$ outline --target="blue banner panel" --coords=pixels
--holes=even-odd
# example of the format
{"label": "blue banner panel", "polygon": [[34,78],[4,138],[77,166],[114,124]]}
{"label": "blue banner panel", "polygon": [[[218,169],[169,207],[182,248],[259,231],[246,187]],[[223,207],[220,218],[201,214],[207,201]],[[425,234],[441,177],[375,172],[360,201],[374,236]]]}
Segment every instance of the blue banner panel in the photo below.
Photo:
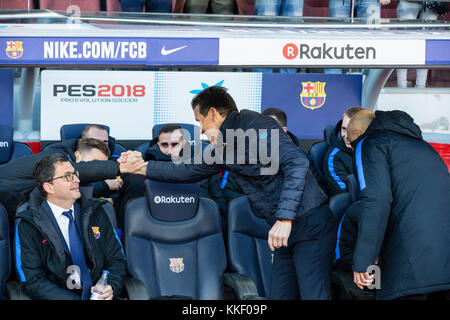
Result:
{"label": "blue banner panel", "polygon": [[300,139],[323,139],[324,135],[323,132],[327,125],[337,123],[342,117],[343,112],[348,108],[361,105],[362,85],[362,75],[338,75],[316,74],[285,74],[263,73],[262,96],[262,110],[274,107],[281,109],[287,114],[288,122],[287,126],[289,131],[295,135]]}
{"label": "blue banner panel", "polygon": [[0,103],[0,124],[7,125],[13,127],[13,69],[0,69],[0,98],[1,96]]}
{"label": "blue banner panel", "polygon": [[439,64],[437,65],[443,64],[448,65],[450,62],[450,40],[426,40],[426,64],[434,65]]}
{"label": "blue banner panel", "polygon": [[72,65],[76,64],[99,65],[170,65],[178,64],[185,65],[203,64],[208,65],[217,65],[219,61],[219,38],[110,38],[98,38],[94,37],[70,38],[43,37],[39,38],[23,37],[1,37],[0,42],[0,64],[61,64]]}

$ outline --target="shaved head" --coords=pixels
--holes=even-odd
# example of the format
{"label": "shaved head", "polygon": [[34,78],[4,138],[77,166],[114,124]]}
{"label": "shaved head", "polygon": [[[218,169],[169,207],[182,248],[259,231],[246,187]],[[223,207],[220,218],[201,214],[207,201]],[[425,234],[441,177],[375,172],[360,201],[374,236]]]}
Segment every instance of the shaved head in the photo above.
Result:
{"label": "shaved head", "polygon": [[347,131],[348,138],[350,142],[354,141],[365,132],[375,117],[375,113],[371,110],[363,109],[355,114],[351,119],[348,124]]}

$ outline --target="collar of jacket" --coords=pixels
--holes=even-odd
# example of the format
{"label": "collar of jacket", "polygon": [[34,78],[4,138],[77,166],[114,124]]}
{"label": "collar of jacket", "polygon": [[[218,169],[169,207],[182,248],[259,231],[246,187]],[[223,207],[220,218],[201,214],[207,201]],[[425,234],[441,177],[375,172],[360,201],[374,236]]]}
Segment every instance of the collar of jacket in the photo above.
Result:
{"label": "collar of jacket", "polygon": [[225,143],[226,131],[228,129],[234,129],[236,124],[237,118],[238,118],[240,114],[239,111],[231,111],[227,116],[221,125],[219,129],[221,131],[222,135],[224,137],[224,141]]}
{"label": "collar of jacket", "polygon": [[330,147],[338,148],[341,151],[350,154],[352,154],[352,150],[346,147],[346,146],[342,138],[341,133],[342,120],[341,120],[333,127],[331,126],[326,128],[326,138],[327,142]]}

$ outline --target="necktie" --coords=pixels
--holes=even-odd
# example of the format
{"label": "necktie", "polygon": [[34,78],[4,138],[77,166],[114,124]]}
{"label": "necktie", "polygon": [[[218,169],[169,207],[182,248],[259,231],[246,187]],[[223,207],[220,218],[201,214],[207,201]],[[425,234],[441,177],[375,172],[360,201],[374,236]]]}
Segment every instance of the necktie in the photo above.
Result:
{"label": "necktie", "polygon": [[85,261],[83,248],[80,236],[77,229],[75,222],[72,215],[72,210],[62,212],[69,220],[69,234],[70,248],[72,260],[73,264],[79,266],[81,274],[82,290],[82,300],[88,300],[90,296],[90,291],[92,284],[91,277]]}

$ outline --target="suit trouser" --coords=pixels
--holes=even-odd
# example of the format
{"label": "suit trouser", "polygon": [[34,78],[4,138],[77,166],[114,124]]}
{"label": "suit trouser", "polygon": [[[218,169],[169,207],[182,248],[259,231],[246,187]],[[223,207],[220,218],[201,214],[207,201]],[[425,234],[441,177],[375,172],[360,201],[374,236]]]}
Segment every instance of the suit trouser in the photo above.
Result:
{"label": "suit trouser", "polygon": [[288,247],[283,247],[276,249],[273,263],[269,299],[278,300],[292,300],[296,299],[309,300],[327,300],[331,299],[331,271],[334,259],[334,251],[336,243],[337,231],[337,223],[327,204],[325,204],[317,208],[313,212],[302,218],[297,219],[293,222],[291,234],[288,240]]}

